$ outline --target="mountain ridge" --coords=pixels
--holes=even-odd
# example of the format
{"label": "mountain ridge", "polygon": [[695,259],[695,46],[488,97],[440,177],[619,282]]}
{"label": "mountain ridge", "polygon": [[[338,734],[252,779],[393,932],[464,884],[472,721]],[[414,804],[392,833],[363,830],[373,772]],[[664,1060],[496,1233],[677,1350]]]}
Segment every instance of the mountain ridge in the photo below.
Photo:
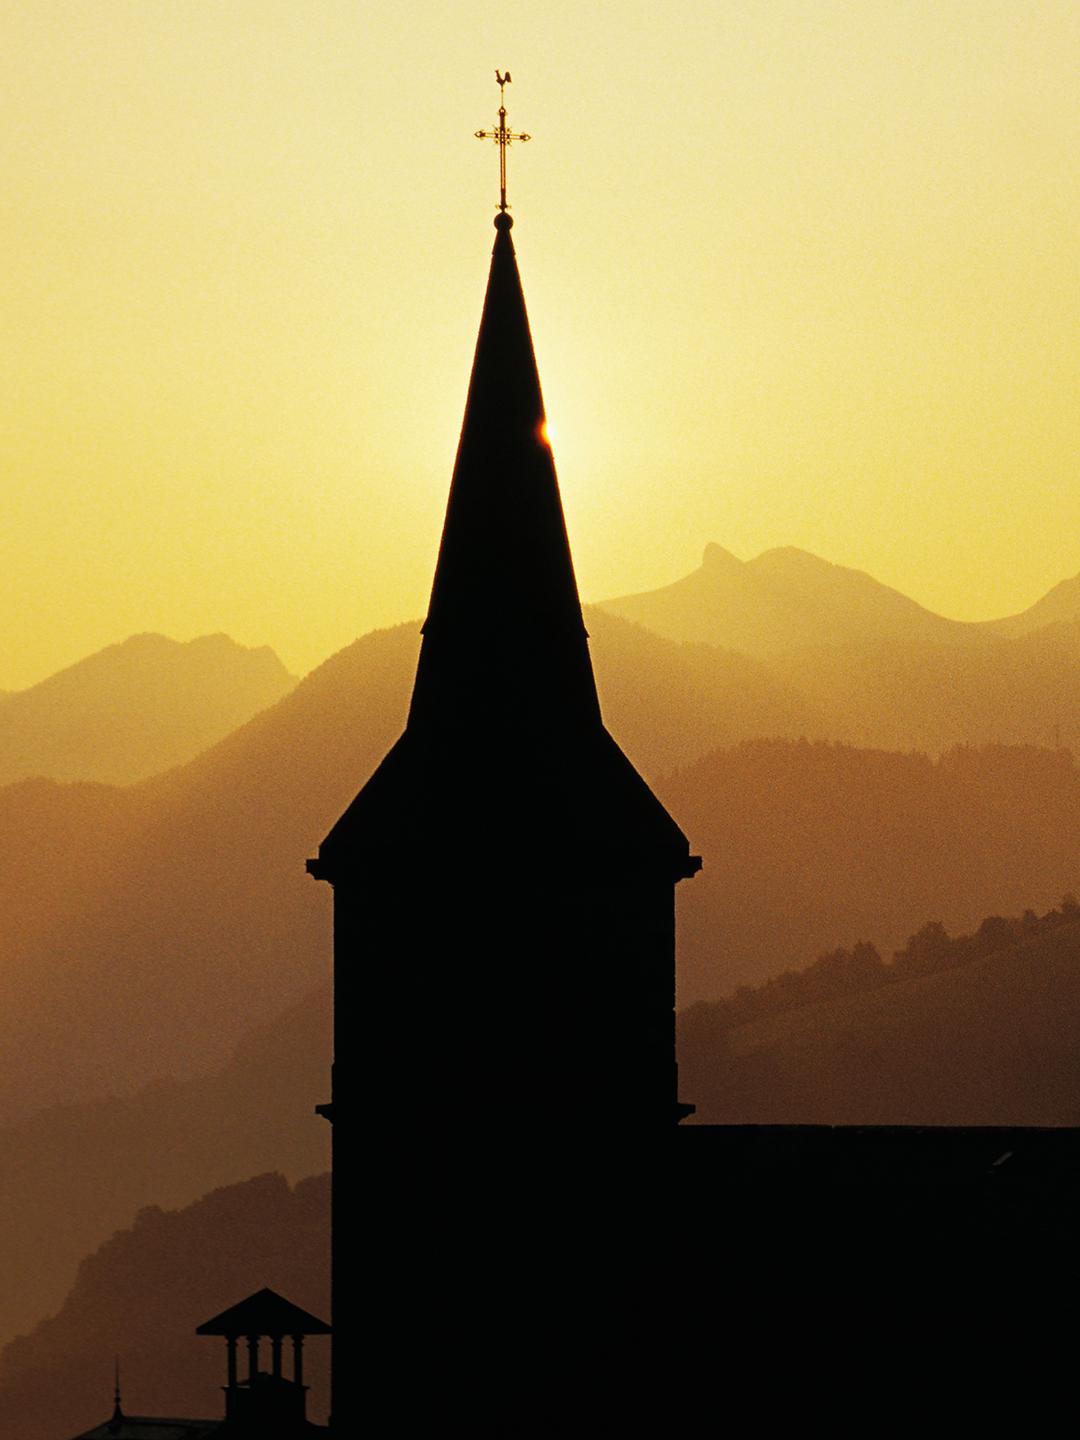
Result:
{"label": "mountain ridge", "polygon": [[1080,1121],[1080,1068],[1075,1017],[1080,1011],[1080,921],[976,955],[964,964],[898,979],[885,986],[821,1000],[735,1026],[724,1037],[710,1036],[705,1013],[680,1016],[680,1065],[686,1094],[698,1104],[697,1123],[781,1124],[1074,1126]]}
{"label": "mountain ridge", "polygon": [[[25,1330],[58,1307],[70,1288],[79,1261],[145,1205],[173,1206],[191,1203],[212,1189],[273,1169],[292,1181],[328,1168],[329,1128],[314,1113],[328,1093],[331,1056],[331,998],[325,985],[240,1038],[225,1065],[211,1074],[185,1080],[159,1079],[126,1096],[72,1101],[45,1109],[15,1125],[0,1128],[0,1209],[5,1221],[0,1243],[0,1266],[7,1282],[0,1296],[0,1348],[8,1335]],[[78,1180],[80,1205],[73,1211],[68,1190],[55,1184],[58,1161]]]}
{"label": "mountain ridge", "polygon": [[984,623],[1003,635],[1023,634],[1050,624],[1080,621],[1080,574],[1060,581],[1030,607],[1017,614]]}
{"label": "mountain ridge", "polygon": [[[55,1440],[110,1414],[114,1357],[123,1355],[124,1410],[129,1414],[221,1416],[224,1355],[221,1343],[195,1335],[195,1326],[255,1290],[268,1285],[315,1314],[329,1315],[330,1175],[316,1174],[289,1184],[280,1173],[265,1173],[214,1190],[178,1208],[145,1207],[81,1261],[73,1286],[56,1314],[0,1351],[0,1432],[17,1440]],[[305,1381],[310,1385],[309,1414],[316,1419],[329,1405],[329,1345],[323,1340],[305,1348]]]}
{"label": "mountain ridge", "polygon": [[0,785],[40,776],[59,780],[130,784],[188,760],[288,693],[298,683],[269,646],[243,647],[221,632],[181,643],[154,632],[141,632],[73,663],[25,690],[7,694],[0,703]]}
{"label": "mountain ridge", "polygon": [[[745,562],[715,542],[707,543],[699,568],[663,586],[599,601],[598,608],[623,616],[676,641],[705,641],[765,658],[807,647],[902,639],[978,645],[990,636],[1018,637],[1053,622],[1080,618],[1080,575],[1061,581],[1025,611],[998,619],[962,622],[942,616],[862,570],[832,562],[797,546],[773,546]],[[815,604],[820,611],[816,617],[805,608]]]}
{"label": "mountain ridge", "polygon": [[[0,851],[11,858],[0,870],[0,903],[9,915],[0,953],[0,1123],[73,1094],[123,1093],[156,1074],[195,1074],[223,1062],[242,1025],[258,1024],[326,977],[331,949],[328,897],[304,872],[304,862],[402,731],[420,639],[418,624],[370,633],[323,664],[284,698],[187,763],[121,790],[32,780],[0,789]],[[688,763],[721,734],[730,741],[763,728],[795,735],[808,729],[808,714],[749,658],[676,646],[613,617],[595,616],[594,646],[608,720],[647,775]],[[638,677],[645,672],[655,679],[643,698]],[[686,724],[671,720],[673,697]]]}

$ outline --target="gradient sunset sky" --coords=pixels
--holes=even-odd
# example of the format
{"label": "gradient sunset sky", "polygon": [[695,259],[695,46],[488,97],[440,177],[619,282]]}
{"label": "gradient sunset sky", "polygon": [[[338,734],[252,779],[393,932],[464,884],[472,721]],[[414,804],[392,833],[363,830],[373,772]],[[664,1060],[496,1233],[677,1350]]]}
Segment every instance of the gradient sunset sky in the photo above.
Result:
{"label": "gradient sunset sky", "polygon": [[581,591],[590,600],[665,584],[695,567],[708,540],[745,557],[788,544],[867,571],[948,616],[984,619],[1022,609],[1080,566],[1080,12],[1076,0],[732,0],[495,6],[426,0],[395,6],[333,0],[37,0],[5,7],[0,23],[4,365],[0,688],[20,688],[133,631],[158,630],[180,639],[222,629],[244,644],[270,644],[301,673],[366,630],[425,611],[494,231],[498,157],[472,133],[496,120],[495,66],[511,69],[509,120],[535,137],[509,156],[514,229]]}

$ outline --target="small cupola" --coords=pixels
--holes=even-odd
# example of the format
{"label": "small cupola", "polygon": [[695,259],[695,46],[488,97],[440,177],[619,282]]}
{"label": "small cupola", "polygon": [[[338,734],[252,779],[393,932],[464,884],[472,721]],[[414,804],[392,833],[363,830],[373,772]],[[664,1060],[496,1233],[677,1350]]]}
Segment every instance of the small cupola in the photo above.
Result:
{"label": "small cupola", "polygon": [[[266,1287],[197,1327],[196,1334],[223,1336],[227,1342],[226,1428],[229,1434],[290,1437],[306,1434],[306,1387],[303,1376],[303,1345],[306,1336],[331,1334],[331,1326]],[[243,1341],[246,1349],[246,1374],[241,1380],[237,1349]],[[263,1340],[269,1341],[268,1369],[263,1369],[260,1352]],[[290,1375],[286,1375],[282,1353],[287,1341],[291,1351]]]}

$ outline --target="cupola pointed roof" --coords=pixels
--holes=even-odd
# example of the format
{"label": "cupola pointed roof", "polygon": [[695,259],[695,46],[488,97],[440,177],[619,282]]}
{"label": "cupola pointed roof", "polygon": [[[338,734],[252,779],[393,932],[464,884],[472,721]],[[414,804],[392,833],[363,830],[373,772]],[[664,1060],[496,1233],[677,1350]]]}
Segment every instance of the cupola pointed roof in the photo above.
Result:
{"label": "cupola pointed roof", "polygon": [[197,1327],[196,1334],[233,1337],[254,1336],[284,1337],[298,1335],[330,1334],[332,1328],[325,1322],[305,1311],[269,1288],[263,1288]]}
{"label": "cupola pointed roof", "polygon": [[483,851],[490,861],[508,842],[565,863],[626,865],[659,858],[675,879],[698,869],[685,837],[603,727],[551,448],[546,433],[544,404],[507,212],[495,218],[496,234],[465,411],[406,731],[321,845],[310,873],[332,880],[354,864],[395,865],[426,850],[452,864]]}

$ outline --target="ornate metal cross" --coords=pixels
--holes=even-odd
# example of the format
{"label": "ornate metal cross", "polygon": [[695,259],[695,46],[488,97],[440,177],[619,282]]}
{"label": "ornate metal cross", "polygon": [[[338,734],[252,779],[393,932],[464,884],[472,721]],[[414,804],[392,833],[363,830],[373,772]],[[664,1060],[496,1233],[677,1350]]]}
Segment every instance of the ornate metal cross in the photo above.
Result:
{"label": "ornate metal cross", "polygon": [[499,122],[498,128],[491,131],[479,130],[474,134],[476,138],[485,139],[492,138],[499,147],[500,165],[500,212],[506,212],[509,208],[506,197],[506,150],[514,140],[526,142],[532,137],[526,133],[516,133],[506,127],[505,85],[512,82],[509,70],[503,75],[496,69],[496,79],[500,89],[500,107],[498,113]]}

